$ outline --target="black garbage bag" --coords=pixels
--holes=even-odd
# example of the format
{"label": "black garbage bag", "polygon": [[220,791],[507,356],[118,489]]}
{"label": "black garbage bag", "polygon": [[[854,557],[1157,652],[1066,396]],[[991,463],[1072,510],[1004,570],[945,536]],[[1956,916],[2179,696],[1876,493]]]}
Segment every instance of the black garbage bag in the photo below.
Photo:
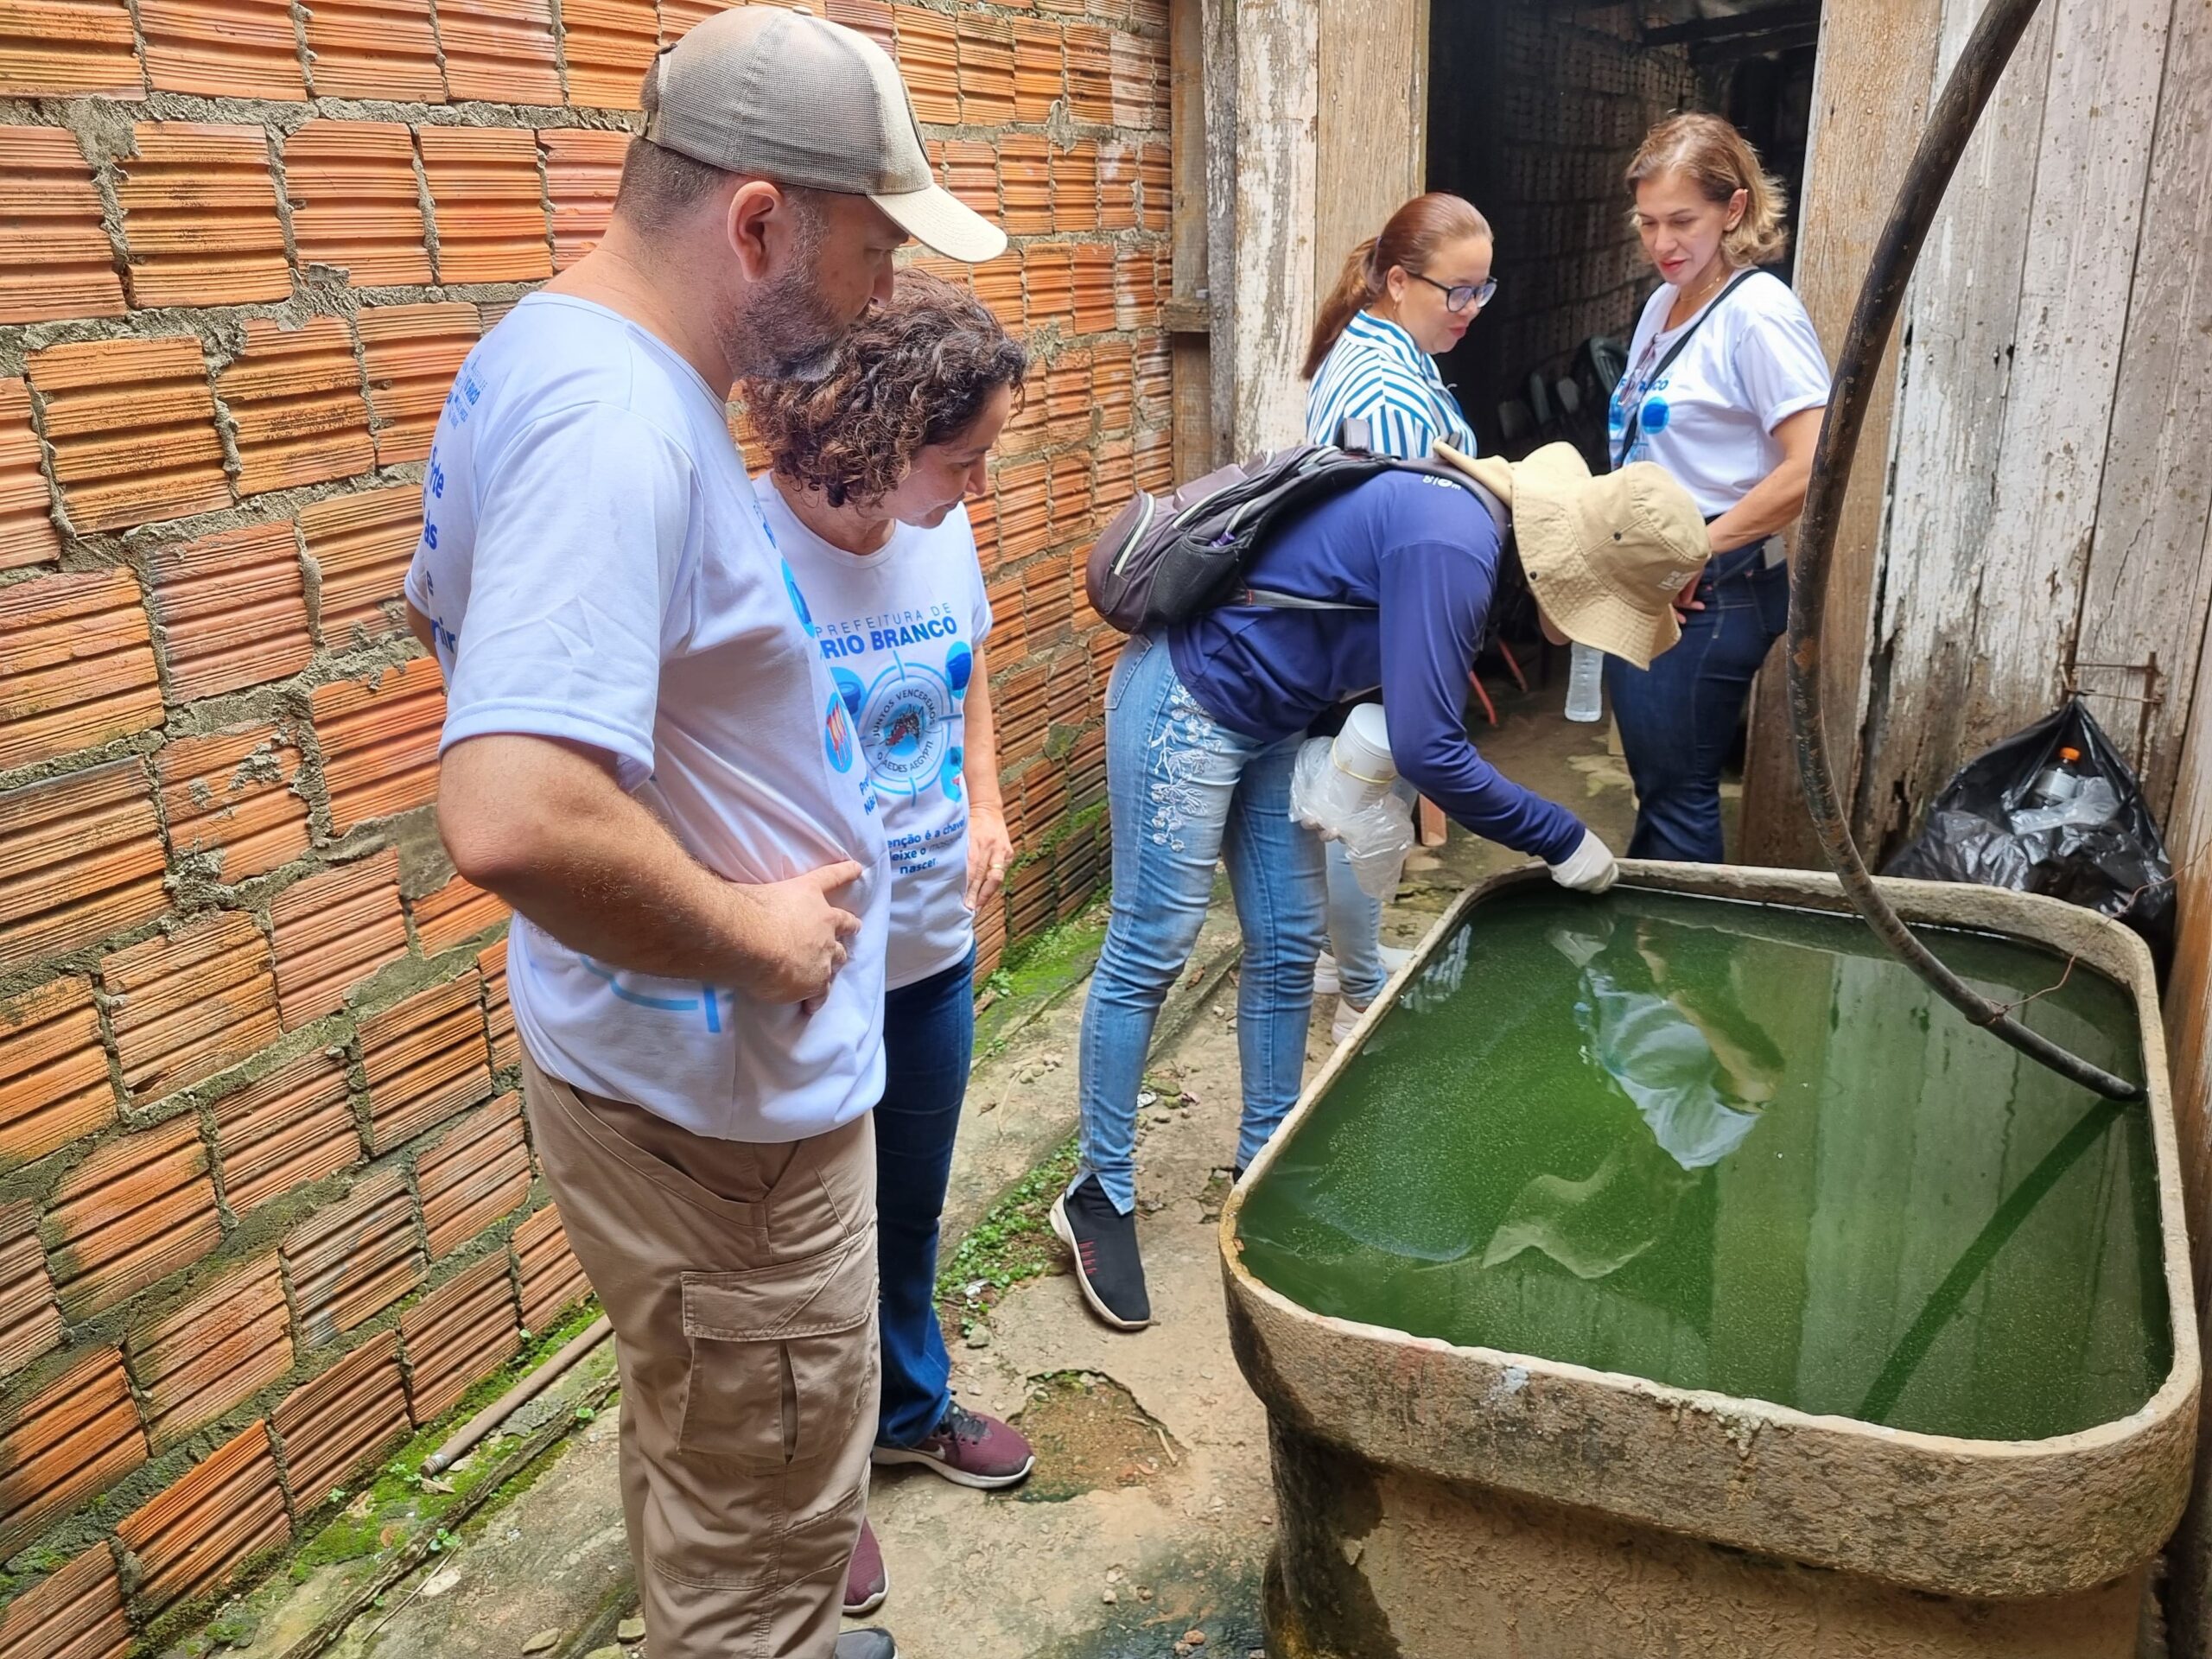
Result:
{"label": "black garbage bag", "polygon": [[1891,859],[1884,874],[1918,879],[1967,882],[2056,897],[2120,919],[2146,938],[2163,972],[2171,953],[2176,897],[2171,867],[2159,828],[2143,800],[2138,780],[2078,696],[2052,714],[1994,745],[1959,770],[1937,798],[1919,836]]}

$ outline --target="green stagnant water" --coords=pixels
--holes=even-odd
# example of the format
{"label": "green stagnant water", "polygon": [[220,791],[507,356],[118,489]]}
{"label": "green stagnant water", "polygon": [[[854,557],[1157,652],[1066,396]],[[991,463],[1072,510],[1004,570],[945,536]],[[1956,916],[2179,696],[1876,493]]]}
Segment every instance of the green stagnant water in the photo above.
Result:
{"label": "green stagnant water", "polygon": [[[1992,1440],[2048,1438],[2127,1415],[2156,1392],[2171,1360],[2153,1155],[2145,1110],[2101,1101],[1969,1027],[1849,918],[1652,892],[1618,890],[1602,900],[1520,887],[1471,911],[1249,1196],[1240,1217],[1245,1262],[1261,1281],[1312,1310],[1427,1336],[1916,1430]],[[2009,1000],[2065,982],[2024,1009],[2026,1022],[2122,1075],[2141,1075],[2131,1000],[2113,982],[2038,948],[1986,935],[1929,931],[1940,954],[1988,994]]]}

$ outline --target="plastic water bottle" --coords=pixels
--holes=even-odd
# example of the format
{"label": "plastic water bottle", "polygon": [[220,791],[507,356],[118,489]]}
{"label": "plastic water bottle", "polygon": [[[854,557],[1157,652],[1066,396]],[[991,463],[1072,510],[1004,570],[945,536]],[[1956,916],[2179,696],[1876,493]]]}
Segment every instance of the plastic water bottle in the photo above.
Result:
{"label": "plastic water bottle", "polygon": [[1605,652],[1596,648],[1576,641],[1572,646],[1570,671],[1565,714],[1568,720],[1589,724],[1599,721],[1603,714],[1602,682]]}

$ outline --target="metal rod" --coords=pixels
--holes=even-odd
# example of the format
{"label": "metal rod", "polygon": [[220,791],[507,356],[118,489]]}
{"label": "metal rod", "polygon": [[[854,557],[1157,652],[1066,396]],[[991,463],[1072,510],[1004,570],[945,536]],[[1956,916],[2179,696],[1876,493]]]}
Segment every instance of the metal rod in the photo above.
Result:
{"label": "metal rod", "polygon": [[613,1332],[610,1319],[603,1314],[547,1359],[537,1370],[468,1421],[422,1463],[421,1474],[434,1478],[452,1465],[496,1426],[567,1372],[575,1363]]}
{"label": "metal rod", "polygon": [[1931,113],[1861,288],[1843,347],[1808,491],[1789,609],[1788,672],[1789,702],[1800,774],[1812,823],[1848,899],[1885,945],[1970,1020],[2040,1063],[2106,1097],[2125,1101],[2140,1096],[2141,1089],[2031,1030],[1951,971],[1907,928],[1878,888],[1851,834],[1829,759],[1822,703],[1821,639],[1829,570],[1853,460],[1866,415],[1918,252],[1969,137],[2040,0],[1990,0]]}

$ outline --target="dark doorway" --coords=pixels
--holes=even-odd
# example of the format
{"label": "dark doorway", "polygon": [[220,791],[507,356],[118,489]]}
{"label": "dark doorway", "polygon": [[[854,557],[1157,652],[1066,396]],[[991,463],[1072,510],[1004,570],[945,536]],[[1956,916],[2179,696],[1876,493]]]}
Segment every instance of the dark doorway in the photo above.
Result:
{"label": "dark doorway", "polygon": [[[1653,0],[1599,5],[1558,0],[1433,0],[1431,37],[1428,186],[1465,195],[1488,216],[1497,235],[1498,297],[1441,366],[1486,450],[1516,455],[1549,436],[1603,434],[1602,394],[1586,367],[1578,391],[1561,399],[1558,382],[1574,378],[1584,344],[1594,338],[1624,340],[1654,283],[1629,219],[1622,173],[1651,124],[1673,110],[1705,109],[1725,114],[1747,135],[1796,203],[1803,173],[1819,19],[1818,0]],[[1580,403],[1580,420],[1560,404]]]}

